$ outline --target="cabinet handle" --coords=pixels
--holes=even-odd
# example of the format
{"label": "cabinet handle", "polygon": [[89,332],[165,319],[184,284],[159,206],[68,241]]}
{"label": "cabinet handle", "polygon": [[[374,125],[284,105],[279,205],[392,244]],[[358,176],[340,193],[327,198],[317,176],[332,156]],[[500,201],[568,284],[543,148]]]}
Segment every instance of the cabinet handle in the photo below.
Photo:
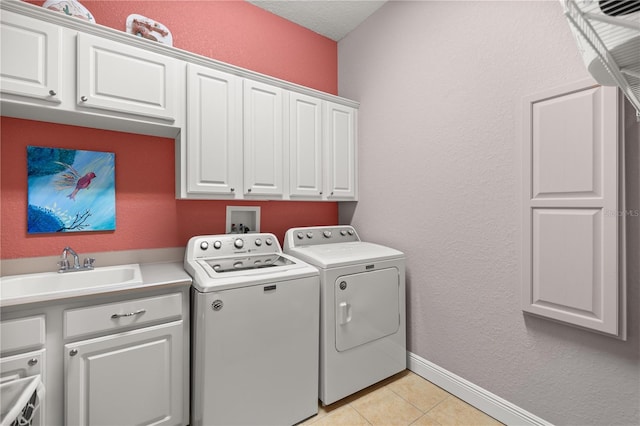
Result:
{"label": "cabinet handle", "polygon": [[51,96],[55,96],[58,94],[53,90],[49,90],[49,95]]}
{"label": "cabinet handle", "polygon": [[247,191],[250,193],[252,190],[250,187]]}
{"label": "cabinet handle", "polygon": [[69,353],[70,356],[74,356],[78,354],[78,350],[76,349],[72,349]]}
{"label": "cabinet handle", "polygon": [[234,192],[236,190],[234,188],[230,188],[230,192]]}
{"label": "cabinet handle", "polygon": [[322,195],[324,193],[321,191],[319,191],[319,195]]}
{"label": "cabinet handle", "polygon": [[89,99],[85,96],[81,96],[81,98],[80,98],[82,102],[85,102]]}
{"label": "cabinet handle", "polygon": [[117,319],[123,317],[128,317],[142,314],[146,312],[146,309],[141,309],[136,311],[122,314],[118,314],[116,313],[111,315],[112,320],[113,319]]}
{"label": "cabinet handle", "polygon": [[33,358],[29,360],[28,363],[29,366],[34,366],[38,363],[38,359],[37,358]]}

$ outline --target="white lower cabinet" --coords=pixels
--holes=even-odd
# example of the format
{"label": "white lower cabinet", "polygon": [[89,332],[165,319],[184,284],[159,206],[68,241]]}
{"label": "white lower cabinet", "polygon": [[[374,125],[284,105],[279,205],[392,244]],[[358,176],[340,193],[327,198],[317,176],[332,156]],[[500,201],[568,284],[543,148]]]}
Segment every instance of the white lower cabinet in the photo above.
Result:
{"label": "white lower cabinet", "polygon": [[[44,380],[45,374],[45,349],[39,350],[6,357],[0,358],[0,383],[4,384],[15,380],[38,375]],[[42,426],[46,425],[45,418],[45,405],[44,401],[40,401],[40,405],[34,416],[32,426]]]}
{"label": "white lower cabinet", "polygon": [[181,336],[183,326],[180,321],[82,341],[65,345],[65,416],[67,425],[178,425],[182,424],[183,412],[182,398],[184,390],[181,385],[183,361]]}
{"label": "white lower cabinet", "polygon": [[181,426],[189,424],[189,353],[190,347],[189,282],[181,282],[165,288],[97,295],[62,300],[3,307],[0,325],[0,382],[4,383],[25,377],[40,375],[45,391],[34,425],[104,426],[161,425]]}
{"label": "white lower cabinet", "polygon": [[[1,355],[0,362],[0,384],[4,385],[19,379],[30,377],[39,376],[41,381],[46,385],[45,378],[46,351],[44,347],[45,343],[45,317],[41,314],[0,321],[0,351]],[[40,405],[35,414],[32,424],[36,426],[45,425],[45,401],[39,400]]]}

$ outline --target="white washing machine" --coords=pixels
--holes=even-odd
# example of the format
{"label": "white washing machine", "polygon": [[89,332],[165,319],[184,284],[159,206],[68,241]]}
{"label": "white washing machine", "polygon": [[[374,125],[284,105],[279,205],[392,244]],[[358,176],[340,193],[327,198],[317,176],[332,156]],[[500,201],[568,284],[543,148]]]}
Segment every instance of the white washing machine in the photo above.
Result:
{"label": "white washing machine", "polygon": [[320,370],[319,397],[325,406],[332,403],[394,374],[406,369],[405,281],[405,258],[402,252],[388,247],[361,241],[352,226],[327,226],[288,229],[285,236],[284,252],[317,267],[320,271]]}
{"label": "white washing machine", "polygon": [[292,425],[316,414],[318,409],[319,297],[319,275],[317,269],[299,260],[283,254],[277,239],[273,234],[261,233],[257,234],[199,236],[191,238],[186,248],[184,266],[193,279],[192,294],[192,328],[191,425]]}

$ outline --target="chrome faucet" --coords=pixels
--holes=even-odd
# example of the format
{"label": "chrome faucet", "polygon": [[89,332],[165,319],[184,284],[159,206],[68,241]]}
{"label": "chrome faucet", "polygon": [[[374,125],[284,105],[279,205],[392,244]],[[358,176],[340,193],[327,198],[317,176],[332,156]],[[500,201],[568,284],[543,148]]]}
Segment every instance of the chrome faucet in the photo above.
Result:
{"label": "chrome faucet", "polygon": [[[80,264],[79,256],[71,247],[67,246],[62,251],[61,259],[58,263],[59,267],[60,267],[58,271],[59,273],[93,269],[94,258],[85,258],[83,267]],[[73,257],[73,267],[71,267],[68,258],[68,254],[71,254]]]}

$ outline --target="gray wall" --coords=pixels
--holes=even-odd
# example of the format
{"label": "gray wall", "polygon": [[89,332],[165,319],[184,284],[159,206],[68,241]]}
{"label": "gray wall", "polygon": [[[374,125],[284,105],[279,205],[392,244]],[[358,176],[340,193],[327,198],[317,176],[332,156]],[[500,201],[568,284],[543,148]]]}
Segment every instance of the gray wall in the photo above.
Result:
{"label": "gray wall", "polygon": [[[340,204],[340,222],[354,224],[364,239],[392,246],[407,253],[408,317],[408,350],[555,424],[640,425],[639,296],[640,223],[638,217],[628,218],[629,337],[627,342],[523,314],[520,308],[520,233],[519,178],[521,98],[526,95],[588,77],[558,1],[536,2],[500,2],[390,1],[339,43],[339,93],[360,101],[359,146],[360,202]],[[632,111],[627,128],[628,210],[640,209],[638,125]]]}

